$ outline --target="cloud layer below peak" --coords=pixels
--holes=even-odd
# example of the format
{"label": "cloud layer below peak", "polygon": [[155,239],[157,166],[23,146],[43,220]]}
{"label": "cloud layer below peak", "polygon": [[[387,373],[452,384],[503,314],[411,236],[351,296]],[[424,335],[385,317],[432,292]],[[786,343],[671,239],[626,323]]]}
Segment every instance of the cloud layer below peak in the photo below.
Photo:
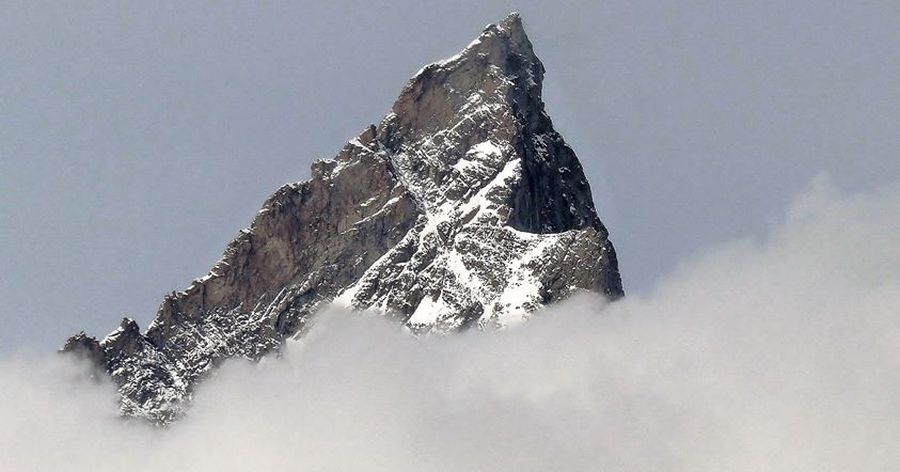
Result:
{"label": "cloud layer below peak", "polygon": [[632,297],[608,306],[594,296],[581,296],[547,310],[522,327],[502,332],[471,332],[449,337],[412,337],[382,318],[332,311],[322,315],[308,337],[288,348],[283,357],[255,364],[233,362],[200,387],[188,417],[165,432],[116,418],[114,388],[86,380],[82,371],[65,359],[16,356],[0,362],[0,459],[4,470],[274,470],[457,471],[461,470],[750,471],[892,471],[900,469],[900,292],[900,186],[863,194],[841,195],[821,180],[790,208],[784,221],[763,240],[744,239],[712,249],[683,265],[645,298]]}

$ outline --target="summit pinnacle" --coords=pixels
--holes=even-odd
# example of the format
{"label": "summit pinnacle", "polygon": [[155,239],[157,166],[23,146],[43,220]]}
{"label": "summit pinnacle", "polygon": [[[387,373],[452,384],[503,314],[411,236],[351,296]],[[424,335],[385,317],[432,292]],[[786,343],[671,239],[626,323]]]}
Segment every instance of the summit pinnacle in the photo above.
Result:
{"label": "summit pinnacle", "polygon": [[123,413],[165,424],[180,416],[197,382],[225,359],[236,357],[256,359],[303,335],[313,314],[328,304],[375,311],[405,324],[414,333],[446,333],[468,328],[493,329],[521,323],[538,309],[580,291],[598,292],[613,300],[623,295],[615,252],[594,206],[589,186],[576,155],[553,128],[541,97],[544,67],[535,54],[517,13],[489,26],[457,56],[426,66],[408,81],[388,115],[345,145],[335,158],[314,162],[310,180],[284,185],[267,200],[249,227],[240,232],[206,276],[165,297],[150,327],[142,334],[134,321],[126,318],[118,329],[100,341],[81,333],[69,339],[63,350],[83,353],[106,371],[119,386]]}

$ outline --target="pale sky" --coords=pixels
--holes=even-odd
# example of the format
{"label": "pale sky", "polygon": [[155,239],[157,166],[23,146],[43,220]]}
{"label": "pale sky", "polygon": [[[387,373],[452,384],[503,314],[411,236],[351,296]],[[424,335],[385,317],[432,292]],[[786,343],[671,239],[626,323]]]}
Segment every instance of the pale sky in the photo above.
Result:
{"label": "pale sky", "polygon": [[313,159],[333,156],[348,138],[381,119],[408,78],[424,64],[457,53],[487,24],[520,10],[536,52],[546,65],[545,102],[558,131],[568,140],[585,166],[599,212],[616,246],[626,291],[637,296],[651,292],[657,281],[706,247],[737,238],[758,236],[782,220],[786,204],[820,175],[828,175],[837,187],[855,192],[900,180],[900,2],[885,1],[610,1],[320,2],[140,2],[118,6],[80,2],[6,2],[0,20],[0,307],[0,354],[22,349],[52,350],[79,329],[103,336],[127,313],[145,327],[166,292],[181,289],[208,270],[237,231],[249,223],[264,199],[283,183],[306,179]]}

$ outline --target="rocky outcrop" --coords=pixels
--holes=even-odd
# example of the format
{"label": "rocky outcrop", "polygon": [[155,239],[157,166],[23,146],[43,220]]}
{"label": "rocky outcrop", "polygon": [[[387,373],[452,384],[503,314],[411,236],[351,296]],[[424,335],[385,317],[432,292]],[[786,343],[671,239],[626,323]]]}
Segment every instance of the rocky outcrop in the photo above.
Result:
{"label": "rocky outcrop", "polygon": [[613,247],[595,209],[587,180],[573,151],[553,128],[540,96],[544,69],[524,31],[519,16],[514,13],[498,24],[489,25],[460,55],[425,67],[405,85],[390,114],[349,142],[335,158],[314,163],[310,180],[284,186],[267,200],[249,227],[241,231],[209,274],[166,298],[145,334],[129,319],[100,342],[81,333],[68,340],[63,351],[84,353],[108,372],[120,387],[123,412],[164,424],[179,416],[196,382],[222,361],[236,356],[255,360],[280,346],[287,339],[301,336],[311,316],[328,302],[380,312],[407,325],[414,332],[451,332],[469,327],[498,328],[521,322],[539,308],[582,290],[599,292],[614,300],[623,294]]}

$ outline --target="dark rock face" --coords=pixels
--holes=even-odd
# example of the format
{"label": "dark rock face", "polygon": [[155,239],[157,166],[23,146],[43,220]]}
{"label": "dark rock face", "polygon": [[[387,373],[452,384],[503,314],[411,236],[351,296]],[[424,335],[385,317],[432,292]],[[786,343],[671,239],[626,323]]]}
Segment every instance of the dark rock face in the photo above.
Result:
{"label": "dark rock face", "polygon": [[489,26],[460,55],[425,67],[407,83],[389,115],[348,143],[334,159],[315,162],[309,181],[285,185],[267,200],[248,229],[241,231],[209,274],[165,298],[150,328],[142,334],[133,320],[125,319],[118,329],[99,342],[81,333],[69,339],[63,350],[89,356],[120,385],[123,413],[166,424],[181,414],[195,383],[222,361],[234,357],[257,359],[303,333],[309,318],[326,303],[379,311],[406,324],[413,332],[449,332],[473,326],[485,329],[520,323],[541,306],[563,299],[579,290],[601,292],[612,300],[623,295],[614,249],[595,210],[587,180],[573,151],[554,130],[540,97],[544,69],[524,31],[519,16],[514,13],[499,24]]}

